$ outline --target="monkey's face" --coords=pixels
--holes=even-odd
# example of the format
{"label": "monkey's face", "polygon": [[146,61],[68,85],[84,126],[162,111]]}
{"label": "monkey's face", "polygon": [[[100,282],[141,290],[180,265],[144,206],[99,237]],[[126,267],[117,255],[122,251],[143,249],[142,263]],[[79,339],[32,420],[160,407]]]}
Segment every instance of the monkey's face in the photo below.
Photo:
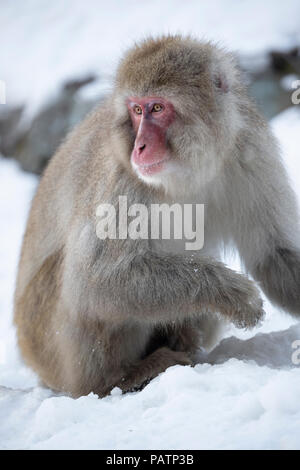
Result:
{"label": "monkey's face", "polygon": [[115,110],[115,136],[118,141],[117,155],[147,184],[166,187],[184,187],[188,188],[199,186],[202,181],[209,182],[217,175],[232,146],[239,126],[234,95],[234,78],[235,70],[228,62],[232,60],[209,44],[202,44],[189,39],[184,40],[177,38],[167,38],[147,42],[147,47],[143,48],[136,47],[125,56],[118,69],[114,96]]}
{"label": "monkey's face", "polygon": [[127,100],[127,105],[135,137],[134,145],[131,154],[130,160],[133,168],[140,178],[148,180],[152,177],[159,176],[159,174],[167,171],[172,159],[171,153],[167,143],[167,132],[175,117],[174,105],[170,101],[158,96],[148,96],[146,97],[129,97]]}
{"label": "monkey's face", "polygon": [[218,141],[218,119],[213,119],[216,109],[212,87],[206,86],[206,95],[204,99],[190,96],[186,93],[168,91],[155,94],[151,93],[145,96],[129,94],[125,99],[129,122],[127,131],[130,138],[127,139],[128,145],[127,161],[139,179],[152,186],[160,186],[170,189],[176,187],[177,192],[179,180],[182,187],[188,186],[190,188],[191,179],[203,180],[207,181],[212,179],[218,171],[221,159],[216,157]]}

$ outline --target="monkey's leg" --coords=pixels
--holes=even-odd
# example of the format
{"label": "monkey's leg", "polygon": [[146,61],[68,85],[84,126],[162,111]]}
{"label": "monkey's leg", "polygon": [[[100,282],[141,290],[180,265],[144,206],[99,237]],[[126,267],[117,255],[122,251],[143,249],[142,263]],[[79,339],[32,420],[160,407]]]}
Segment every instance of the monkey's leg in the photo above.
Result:
{"label": "monkey's leg", "polygon": [[185,351],[195,364],[199,361],[199,353],[205,351],[210,351],[218,342],[221,339],[225,329],[226,322],[218,316],[211,313],[204,315],[200,318],[194,318],[190,321],[187,321],[177,326],[169,328],[168,333],[168,341],[167,343],[170,348],[175,351]]}
{"label": "monkey's leg", "polygon": [[175,327],[171,326],[168,330],[168,345],[172,350],[177,351],[186,352],[191,356],[196,353],[199,348],[201,344],[201,327],[196,320],[193,322],[186,322],[181,325]]}
{"label": "monkey's leg", "polygon": [[124,393],[127,392],[142,389],[152,379],[162,372],[163,372],[169,367],[177,364],[184,365],[191,365],[192,362],[187,353],[179,351],[173,351],[167,347],[163,347],[158,349],[135,365],[130,371],[116,386],[120,388]]}

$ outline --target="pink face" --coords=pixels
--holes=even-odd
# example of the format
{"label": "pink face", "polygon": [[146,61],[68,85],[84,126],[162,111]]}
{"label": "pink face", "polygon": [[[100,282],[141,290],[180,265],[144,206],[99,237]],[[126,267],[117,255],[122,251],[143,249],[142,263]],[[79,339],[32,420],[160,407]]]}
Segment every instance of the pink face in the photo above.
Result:
{"label": "pink face", "polygon": [[173,121],[175,116],[174,107],[170,102],[163,98],[155,96],[149,97],[132,97],[128,98],[127,103],[136,137],[134,147],[131,156],[131,161],[140,174],[146,176],[150,176],[159,172],[165,167],[166,163],[170,158],[166,143],[166,134],[167,130]]}

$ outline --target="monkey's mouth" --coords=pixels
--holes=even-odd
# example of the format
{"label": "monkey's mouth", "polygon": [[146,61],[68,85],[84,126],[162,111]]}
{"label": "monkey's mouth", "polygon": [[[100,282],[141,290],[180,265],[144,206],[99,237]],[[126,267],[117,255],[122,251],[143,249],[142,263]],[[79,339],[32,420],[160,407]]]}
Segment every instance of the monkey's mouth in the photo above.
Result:
{"label": "monkey's mouth", "polygon": [[140,163],[132,162],[134,169],[140,173],[141,174],[149,176],[150,175],[155,174],[163,170],[167,161],[169,160],[169,158],[165,158],[165,159],[156,162],[150,163]]}

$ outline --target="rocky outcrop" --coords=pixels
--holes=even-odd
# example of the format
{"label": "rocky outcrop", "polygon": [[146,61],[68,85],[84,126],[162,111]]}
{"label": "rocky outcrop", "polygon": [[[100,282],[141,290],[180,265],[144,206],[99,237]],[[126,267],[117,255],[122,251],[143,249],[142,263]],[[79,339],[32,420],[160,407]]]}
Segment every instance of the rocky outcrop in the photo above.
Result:
{"label": "rocky outcrop", "polygon": [[91,100],[83,99],[78,91],[97,79],[91,76],[84,79],[71,81],[66,83],[53,101],[45,105],[45,106],[31,122],[29,128],[24,128],[20,124],[23,108],[11,109],[7,109],[0,116],[0,152],[6,156],[11,156],[17,159],[24,170],[37,174],[41,173],[61,142],[70,129],[82,120],[87,113],[102,99],[99,97]]}

